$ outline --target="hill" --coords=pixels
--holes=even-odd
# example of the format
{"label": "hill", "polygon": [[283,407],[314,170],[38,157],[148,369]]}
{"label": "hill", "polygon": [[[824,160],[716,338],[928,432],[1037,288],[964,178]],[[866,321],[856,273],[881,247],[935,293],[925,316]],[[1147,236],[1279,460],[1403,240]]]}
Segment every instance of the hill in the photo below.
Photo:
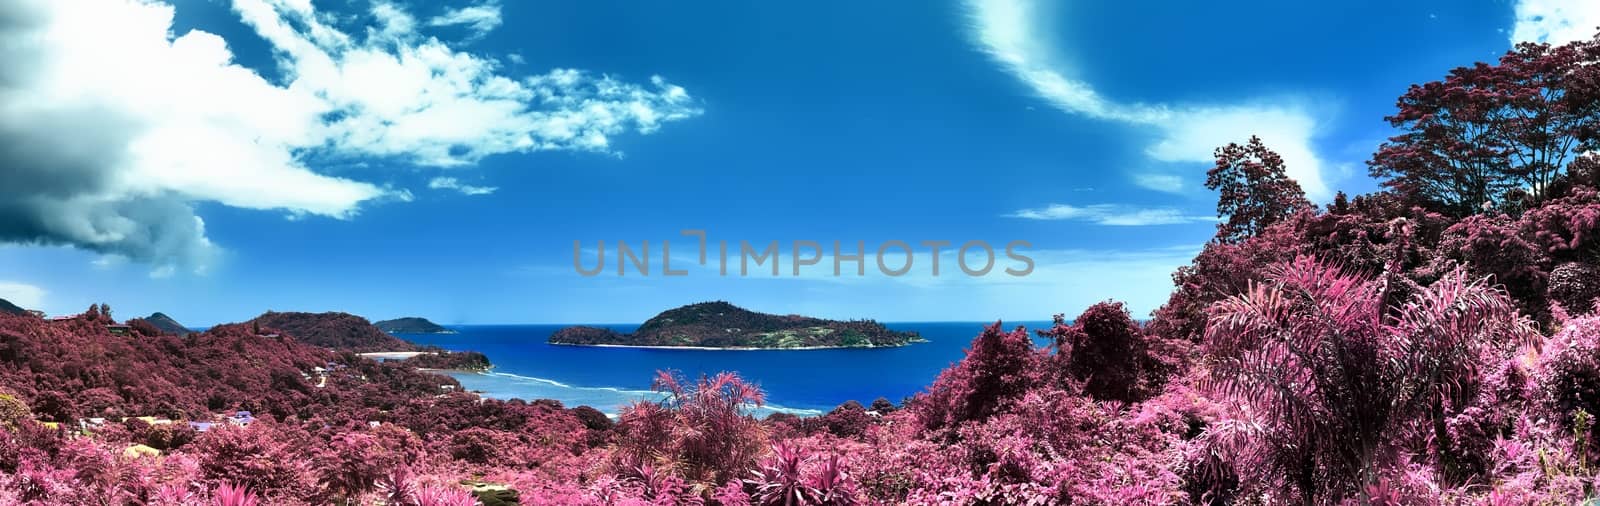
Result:
{"label": "hill", "polygon": [[645,322],[634,333],[624,334],[601,328],[581,326],[565,328],[554,333],[548,340],[553,344],[734,348],[788,349],[904,346],[921,340],[917,333],[893,331],[872,320],[837,321],[796,315],[776,315],[751,311],[722,301],[686,305],[663,312]]}
{"label": "hill", "polygon": [[344,351],[365,352],[398,351],[419,351],[419,346],[397,338],[378,328],[362,317],[340,312],[311,313],[301,312],[274,312],[270,311],[248,322],[261,328],[275,330],[307,344]]}
{"label": "hill", "polygon": [[27,310],[9,302],[3,299],[0,299],[0,313],[16,315],[24,315],[28,314]]}
{"label": "hill", "polygon": [[[0,315],[0,384],[29,403],[42,419],[69,422],[81,417],[154,415],[197,417],[202,420],[219,410],[237,408],[282,417],[295,416],[305,419],[347,411],[357,413],[366,408],[360,404],[344,405],[343,394],[365,388],[386,399],[427,398],[440,392],[439,385],[457,385],[448,377],[421,374],[402,366],[382,364],[300,342],[287,336],[268,337],[257,334],[250,324],[226,324],[182,337],[166,334],[147,335],[137,326],[138,339],[109,332],[109,318],[89,316],[54,322],[28,317]],[[316,388],[315,368],[328,368],[327,388]]]}
{"label": "hill", "polygon": [[484,353],[472,351],[457,351],[437,350],[430,353],[425,353],[403,360],[402,363],[422,369],[481,372],[491,369],[492,365]]}
{"label": "hill", "polygon": [[143,319],[157,329],[164,333],[180,336],[189,335],[192,331],[164,313],[157,312]]}
{"label": "hill", "polygon": [[424,318],[418,317],[405,317],[377,322],[373,325],[386,332],[406,334],[455,334],[455,331],[436,324]]}

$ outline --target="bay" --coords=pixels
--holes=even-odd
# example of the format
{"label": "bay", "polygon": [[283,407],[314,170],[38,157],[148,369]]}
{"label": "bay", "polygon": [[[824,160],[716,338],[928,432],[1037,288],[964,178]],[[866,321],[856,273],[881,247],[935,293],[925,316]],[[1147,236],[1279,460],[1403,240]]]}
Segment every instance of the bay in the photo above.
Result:
{"label": "bay", "polygon": [[[470,350],[485,353],[495,368],[487,373],[450,373],[467,388],[492,398],[555,399],[570,407],[588,405],[614,415],[625,404],[642,399],[656,399],[649,388],[657,370],[674,370],[689,378],[730,370],[759,385],[766,394],[767,406],[754,412],[758,417],[777,410],[803,415],[819,415],[850,399],[866,404],[881,396],[897,403],[925,389],[941,371],[963,357],[965,350],[987,322],[905,322],[885,324],[892,329],[919,332],[927,342],[902,347],[805,350],[720,350],[601,347],[552,345],[545,342],[551,333],[568,325],[450,325],[457,334],[396,334],[405,340],[455,351]],[[1004,329],[1021,324],[1033,329],[1046,328],[1050,322],[1005,322]],[[596,325],[629,333],[638,325]]]}

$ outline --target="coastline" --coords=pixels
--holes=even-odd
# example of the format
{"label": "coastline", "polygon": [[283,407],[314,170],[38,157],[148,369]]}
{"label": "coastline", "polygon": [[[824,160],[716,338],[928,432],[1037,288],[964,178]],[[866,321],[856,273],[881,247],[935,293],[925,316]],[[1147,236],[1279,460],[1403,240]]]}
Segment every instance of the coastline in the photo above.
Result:
{"label": "coastline", "polygon": [[486,374],[492,371],[495,366],[491,364],[488,368],[480,369],[446,369],[424,368],[417,368],[418,371],[426,372],[443,373],[479,374]]}
{"label": "coastline", "polygon": [[904,344],[879,346],[817,346],[782,348],[748,347],[724,347],[690,346],[638,345],[603,344],[589,344],[546,342],[551,345],[585,347],[622,348],[645,349],[678,350],[723,351],[800,351],[846,349],[884,349],[905,347],[913,344],[929,342],[925,339],[915,340]]}
{"label": "coastline", "polygon": [[357,355],[375,360],[405,360],[420,355],[433,352],[423,351],[395,351],[393,352],[378,352],[358,353]]}
{"label": "coastline", "polygon": [[[639,400],[660,399],[663,394],[641,387],[572,385],[551,379],[503,372],[481,371],[434,371],[457,379],[467,391],[485,397],[505,400],[520,399],[530,402],[539,399],[555,399],[570,407],[585,405],[598,409],[615,419],[623,406]],[[749,406],[750,412],[760,418],[776,412],[788,413],[804,417],[822,416],[831,408],[805,408],[766,403],[759,407]],[[556,391],[578,395],[579,398],[560,399],[558,395],[548,395]],[[530,393],[529,386],[537,390]]]}

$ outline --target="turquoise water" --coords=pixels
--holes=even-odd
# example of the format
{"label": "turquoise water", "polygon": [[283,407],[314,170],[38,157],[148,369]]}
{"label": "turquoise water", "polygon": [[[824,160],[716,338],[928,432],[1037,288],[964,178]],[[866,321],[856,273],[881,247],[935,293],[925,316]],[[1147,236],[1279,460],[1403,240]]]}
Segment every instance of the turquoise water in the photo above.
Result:
{"label": "turquoise water", "polygon": [[[962,358],[965,349],[985,324],[974,322],[938,322],[934,323],[889,323],[890,329],[918,331],[927,342],[899,348],[803,350],[693,350],[558,346],[544,342],[552,332],[567,325],[479,325],[451,326],[459,334],[403,334],[399,336],[415,343],[435,345],[449,350],[473,350],[485,353],[496,368],[487,374],[453,373],[464,387],[494,398],[556,399],[568,406],[588,405],[613,414],[624,404],[653,396],[648,388],[656,370],[673,369],[690,376],[734,370],[766,391],[768,406],[757,415],[776,410],[806,415],[826,412],[846,400],[856,400],[866,404],[881,396],[897,402],[924,389],[946,367]],[[1022,323],[1031,329],[1044,328],[1049,322],[1006,322],[1008,328]],[[620,332],[632,332],[634,325],[602,325]]]}

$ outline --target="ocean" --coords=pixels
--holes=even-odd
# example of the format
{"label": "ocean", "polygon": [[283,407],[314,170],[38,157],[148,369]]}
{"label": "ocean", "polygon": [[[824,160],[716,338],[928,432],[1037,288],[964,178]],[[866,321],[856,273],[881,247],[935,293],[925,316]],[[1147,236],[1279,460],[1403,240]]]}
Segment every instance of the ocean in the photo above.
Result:
{"label": "ocean", "polygon": [[[758,416],[777,411],[806,415],[819,415],[850,399],[866,404],[881,396],[897,403],[927,388],[942,370],[963,357],[966,348],[986,324],[977,322],[886,323],[892,329],[918,332],[927,342],[896,348],[800,350],[686,350],[551,345],[545,341],[552,332],[569,325],[470,325],[450,326],[458,334],[396,334],[405,340],[455,351],[468,350],[484,352],[495,367],[488,373],[450,373],[466,388],[492,398],[555,399],[570,407],[589,405],[611,415],[635,400],[656,398],[649,388],[657,370],[675,370],[689,377],[731,370],[758,384],[766,394],[767,405],[754,413]],[[1049,322],[1006,322],[1006,329],[1022,324],[1031,329],[1047,328]],[[637,325],[598,325],[622,332],[631,332]]]}

